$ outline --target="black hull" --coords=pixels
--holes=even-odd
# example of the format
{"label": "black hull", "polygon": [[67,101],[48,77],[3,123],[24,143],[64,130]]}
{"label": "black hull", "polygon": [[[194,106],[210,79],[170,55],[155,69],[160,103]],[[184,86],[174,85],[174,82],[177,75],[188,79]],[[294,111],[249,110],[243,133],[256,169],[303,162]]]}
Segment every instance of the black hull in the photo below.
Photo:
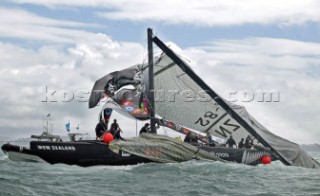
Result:
{"label": "black hull", "polygon": [[[30,149],[10,144],[5,144],[1,147],[4,152],[8,154],[10,159],[18,161],[47,162],[51,164],[57,164],[59,163],[71,165],[87,166],[104,165],[133,165],[141,163],[148,163],[154,161],[141,157],[125,153],[120,151],[115,153],[108,148],[108,144],[96,141],[61,142],[39,141],[32,141],[30,144]],[[218,157],[227,161],[251,165],[256,165],[261,163],[261,158],[265,155],[271,156],[271,152],[264,150],[257,150],[239,149],[220,147],[199,146],[199,148],[205,150]]]}
{"label": "black hull", "polygon": [[248,165],[257,165],[262,163],[262,157],[265,156],[270,156],[272,161],[278,160],[277,159],[271,152],[271,151],[264,149],[258,149],[260,150],[254,149],[239,149],[235,148],[217,147],[210,147],[204,146],[199,148],[205,150],[218,157],[222,159],[227,161],[232,162],[240,163]]}
{"label": "black hull", "polygon": [[[145,158],[127,154],[120,151],[117,154],[109,149],[107,144],[100,142],[93,141],[71,142],[60,142],[38,141],[31,141],[30,144],[30,149],[14,145],[9,144],[5,144],[1,147],[4,152],[10,156],[10,152],[18,153],[22,156],[25,155],[29,155],[38,157],[42,160],[51,164],[59,164],[59,163],[71,165],[77,165],[85,167],[89,166],[102,165],[133,165],[141,163],[146,163],[153,162]],[[15,158],[19,155],[15,154]]]}

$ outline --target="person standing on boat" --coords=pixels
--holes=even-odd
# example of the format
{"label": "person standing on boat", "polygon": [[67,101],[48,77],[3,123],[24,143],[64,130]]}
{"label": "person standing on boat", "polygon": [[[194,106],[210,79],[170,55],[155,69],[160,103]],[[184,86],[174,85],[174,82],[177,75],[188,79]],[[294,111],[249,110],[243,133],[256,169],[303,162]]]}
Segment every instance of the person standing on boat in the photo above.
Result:
{"label": "person standing on boat", "polygon": [[233,148],[234,145],[237,146],[235,141],[232,136],[231,134],[228,140],[227,139],[226,146],[227,144],[229,148]]}
{"label": "person standing on boat", "polygon": [[149,130],[149,126],[150,124],[149,123],[145,123],[144,127],[142,127],[139,133],[140,136],[142,133],[149,133],[150,131]]}
{"label": "person standing on boat", "polygon": [[123,132],[119,126],[119,124],[118,124],[116,119],[114,119],[114,121],[111,125],[109,132],[113,135],[115,139],[120,139],[125,141],[125,139],[121,137],[120,132],[124,133]]}
{"label": "person standing on boat", "polygon": [[238,148],[244,148],[244,138],[242,138],[240,142],[238,144]]}
{"label": "person standing on boat", "polygon": [[115,130],[121,129],[120,128],[117,122],[117,119],[114,119],[114,121],[111,125],[111,130],[114,126]]}
{"label": "person standing on boat", "polygon": [[100,121],[96,126],[95,130],[96,134],[96,138],[97,140],[101,138],[104,133],[105,132],[106,132],[105,126],[103,121],[101,119]]}
{"label": "person standing on boat", "polygon": [[253,140],[252,140],[250,135],[248,135],[245,141],[245,146],[244,144],[245,148],[250,149],[251,148],[253,144]]}
{"label": "person standing on boat", "polygon": [[215,147],[215,144],[213,140],[212,141],[212,137],[208,132],[207,134],[207,138],[209,146]]}

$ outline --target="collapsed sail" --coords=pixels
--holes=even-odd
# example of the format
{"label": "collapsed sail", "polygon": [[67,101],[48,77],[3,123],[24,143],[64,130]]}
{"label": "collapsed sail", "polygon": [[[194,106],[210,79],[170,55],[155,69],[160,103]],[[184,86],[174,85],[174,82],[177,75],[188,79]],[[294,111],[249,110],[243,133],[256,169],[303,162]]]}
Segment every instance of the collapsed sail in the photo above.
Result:
{"label": "collapsed sail", "polygon": [[227,139],[232,134],[236,138],[244,138],[249,134],[245,129],[241,130],[241,126],[202,88],[176,64],[166,55],[163,53],[154,66],[155,74],[154,72],[155,88],[155,105],[157,114],[164,118],[172,121],[180,125],[188,127],[195,130],[211,134],[217,137]]}
{"label": "collapsed sail", "polygon": [[171,163],[188,161],[193,159],[202,160],[218,161],[227,162],[206,151],[198,148],[187,143],[179,141],[173,138],[166,136],[153,134],[143,133],[140,137],[136,138],[129,139],[125,141],[120,140],[111,142],[108,147],[117,154],[120,150],[137,156],[146,158],[151,160],[155,162],[167,163]]}
{"label": "collapsed sail", "polygon": [[106,122],[108,122],[111,116],[113,111],[115,111],[120,114],[127,117],[127,118],[134,119],[134,116],[130,115],[130,113],[129,113],[125,110],[116,102],[112,99],[107,99],[105,103],[102,108],[101,112],[99,116],[99,118],[100,120],[102,116],[104,120],[105,119]]}
{"label": "collapsed sail", "polygon": [[164,53],[159,58],[154,65],[155,105],[157,114],[164,118],[179,124],[201,132],[208,133],[217,137],[225,139],[232,135],[234,139],[238,142],[249,135],[255,137],[254,144],[271,148],[279,157],[283,164],[311,168],[320,168],[320,164],[311,157],[305,152],[301,150],[299,145],[275,135],[262,126],[252,117],[248,113],[243,107],[228,102],[224,100],[217,94],[198,76],[194,73],[192,69],[171,50],[167,47],[156,37],[152,39]]}
{"label": "collapsed sail", "polygon": [[91,92],[89,100],[89,108],[93,108],[98,104],[100,100],[106,97],[108,98],[108,102],[113,101],[125,111],[130,114],[134,117],[141,120],[145,120],[149,118],[149,113],[147,97],[142,89],[144,88],[143,84],[141,81],[143,78],[142,74],[141,65],[135,65],[123,70],[110,73],[96,81]]}
{"label": "collapsed sail", "polygon": [[105,95],[109,97],[114,95],[114,93],[122,87],[126,85],[136,85],[140,83],[139,71],[139,67],[140,66],[136,65],[123,70],[110,73],[96,81],[91,92],[89,100],[89,108],[92,108],[96,106],[101,99],[105,97]]}

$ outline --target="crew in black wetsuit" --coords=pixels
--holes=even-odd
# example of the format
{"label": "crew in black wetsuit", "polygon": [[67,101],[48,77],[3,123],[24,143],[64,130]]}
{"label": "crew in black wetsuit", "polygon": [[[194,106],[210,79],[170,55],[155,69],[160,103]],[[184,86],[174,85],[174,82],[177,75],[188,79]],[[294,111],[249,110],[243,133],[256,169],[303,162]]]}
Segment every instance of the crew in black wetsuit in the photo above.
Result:
{"label": "crew in black wetsuit", "polygon": [[234,145],[236,146],[236,142],[235,141],[232,137],[231,134],[228,140],[227,139],[226,146],[227,144],[229,148],[233,148],[233,144]]}
{"label": "crew in black wetsuit", "polygon": [[114,136],[116,132],[116,130],[114,126],[111,126],[109,131],[108,129],[108,132],[112,134]]}
{"label": "crew in black wetsuit", "polygon": [[101,138],[101,137],[104,133],[106,131],[103,121],[100,121],[96,126],[95,130],[96,134],[96,138],[97,140]]}
{"label": "crew in black wetsuit", "polygon": [[116,119],[113,120],[115,121],[111,124],[111,128],[109,129],[115,128],[115,130],[121,129],[120,128],[118,124]]}
{"label": "crew in black wetsuit", "polygon": [[208,133],[207,132],[208,145],[214,147],[216,146],[213,140],[212,141],[212,136]]}
{"label": "crew in black wetsuit", "polygon": [[245,146],[244,144],[245,148],[250,149],[253,145],[253,141],[250,135],[248,135],[245,141]]}
{"label": "crew in black wetsuit", "polygon": [[186,135],[186,136],[184,140],[184,142],[191,143],[196,143],[194,144],[198,143],[197,137],[190,132]]}
{"label": "crew in black wetsuit", "polygon": [[117,129],[119,130],[115,130],[114,134],[113,134],[115,139],[120,140],[127,141],[125,139],[121,137],[120,132],[122,132],[121,129]]}
{"label": "crew in black wetsuit", "polygon": [[244,148],[244,138],[242,138],[240,142],[238,144],[238,148]]}
{"label": "crew in black wetsuit", "polygon": [[120,139],[125,141],[125,139],[121,137],[120,131],[121,133],[122,131],[119,126],[116,119],[113,120],[115,121],[111,124],[110,129],[108,132],[112,134],[114,138],[114,139],[118,139],[118,140]]}
{"label": "crew in black wetsuit", "polygon": [[139,131],[139,135],[143,133],[149,133],[150,132],[149,129],[149,123],[145,123],[145,126],[141,128],[140,133]]}

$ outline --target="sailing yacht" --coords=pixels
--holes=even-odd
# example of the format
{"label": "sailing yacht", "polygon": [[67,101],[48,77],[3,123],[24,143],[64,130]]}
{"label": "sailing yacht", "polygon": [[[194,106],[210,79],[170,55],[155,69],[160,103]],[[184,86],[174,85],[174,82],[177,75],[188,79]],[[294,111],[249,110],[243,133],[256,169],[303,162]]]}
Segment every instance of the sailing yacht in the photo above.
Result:
{"label": "sailing yacht", "polygon": [[[262,159],[267,156],[274,160],[279,160],[286,165],[298,166],[309,168],[319,168],[320,164],[309,155],[301,149],[299,145],[273,134],[258,122],[241,106],[229,103],[220,96],[193,71],[190,66],[169,48],[156,36],[152,35],[152,29],[148,29],[148,64],[135,65],[122,70],[110,73],[96,81],[91,92],[89,103],[89,108],[96,107],[102,98],[108,98],[100,113],[100,119],[107,128],[109,120],[113,111],[137,120],[150,120],[151,128],[149,133],[124,141],[114,141],[107,143],[102,141],[92,140],[70,141],[66,142],[56,141],[30,141],[30,148],[26,148],[9,144],[2,145],[2,150],[9,154],[14,153],[18,156],[30,155],[38,158],[42,161],[53,164],[57,163],[72,164],[83,166],[104,165],[122,165],[155,162],[161,163],[186,161],[194,159],[227,162],[233,162],[254,165],[262,163]],[[209,145],[203,134],[208,134],[225,140],[231,136],[237,141],[248,136],[254,138],[253,149],[239,148],[228,148],[216,145],[215,147]],[[194,145],[171,138],[167,136],[157,134],[156,126],[163,126],[184,134],[192,133],[203,145]],[[152,50],[154,45],[162,49],[162,55],[155,57]],[[174,100],[170,99],[168,92],[176,92]],[[192,93],[192,101],[186,98],[186,93]],[[129,85],[135,88],[124,88]]]}

